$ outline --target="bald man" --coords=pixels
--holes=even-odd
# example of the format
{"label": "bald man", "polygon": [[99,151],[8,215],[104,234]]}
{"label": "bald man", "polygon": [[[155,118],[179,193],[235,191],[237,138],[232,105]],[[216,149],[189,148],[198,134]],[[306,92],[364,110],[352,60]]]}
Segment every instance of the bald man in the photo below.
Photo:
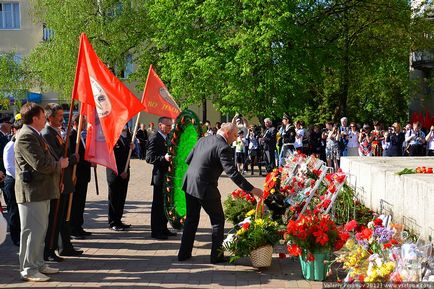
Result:
{"label": "bald man", "polygon": [[183,261],[191,258],[192,249],[199,221],[202,206],[209,216],[212,226],[212,245],[210,262],[214,264],[226,261],[222,252],[222,245],[224,237],[224,214],[221,202],[221,197],[218,187],[218,180],[223,171],[230,177],[233,182],[242,189],[257,196],[262,196],[262,191],[258,188],[254,187],[237,171],[234,160],[234,155],[230,146],[237,137],[238,130],[235,124],[231,123],[224,123],[218,131],[216,135],[211,135],[200,139],[187,158],[186,162],[189,166],[184,179],[183,188],[186,193],[186,197],[187,215],[181,242],[181,246],[178,255],[178,260]]}

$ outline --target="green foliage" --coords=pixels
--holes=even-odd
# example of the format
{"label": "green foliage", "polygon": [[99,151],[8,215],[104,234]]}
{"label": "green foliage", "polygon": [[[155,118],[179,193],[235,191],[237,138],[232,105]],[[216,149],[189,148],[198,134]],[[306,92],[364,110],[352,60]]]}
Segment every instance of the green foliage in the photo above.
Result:
{"label": "green foliage", "polygon": [[181,228],[185,220],[186,214],[186,202],[185,193],[183,189],[183,180],[188,168],[186,161],[187,158],[199,138],[201,132],[200,123],[196,115],[191,111],[187,109],[180,113],[175,122],[175,127],[169,134],[167,139],[168,151],[172,156],[172,160],[169,166],[168,172],[165,176],[166,180],[163,187],[165,210],[165,212],[169,221],[174,228]]}
{"label": "green foliage", "polygon": [[[142,2],[133,0],[105,0],[93,1],[81,0],[67,1],[45,0],[31,0],[34,17],[54,32],[52,38],[48,41],[41,42],[32,52],[28,60],[29,64],[36,73],[35,77],[41,82],[42,87],[46,90],[50,89],[58,92],[61,99],[70,99],[71,93],[74,81],[80,34],[85,32],[94,49],[103,62],[119,76],[121,71],[125,67],[127,55],[132,55],[134,61],[137,54],[147,54],[150,48],[147,40],[150,39],[147,13]],[[145,76],[141,74],[140,79],[140,89],[143,89]],[[146,73],[149,66],[149,61],[146,66]]]}
{"label": "green foliage", "polygon": [[413,83],[409,79],[409,52],[417,50],[433,50],[434,44],[427,36],[432,30],[432,23],[421,14],[413,13],[408,0],[388,1],[331,0],[323,1],[299,0],[294,1],[170,0],[125,0],[75,1],[31,0],[36,18],[54,31],[54,37],[38,46],[30,56],[29,63],[45,86],[58,92],[65,98],[69,97],[73,83],[79,35],[85,31],[96,51],[103,61],[117,73],[125,64],[126,56],[132,55],[136,70],[128,79],[136,81],[141,91],[150,63],[153,63],[162,79],[182,108],[210,99],[218,110],[224,113],[240,112],[248,116],[260,116],[280,117],[285,110],[296,118],[312,123],[336,120],[343,115],[360,122],[373,119],[389,122],[406,118]]}
{"label": "green foliage", "polygon": [[16,56],[14,52],[0,54],[0,105],[3,107],[8,107],[9,103],[9,99],[8,96],[13,95],[17,102],[25,97],[28,83],[28,79],[25,67],[22,63],[15,61],[15,56]]}
{"label": "green foliage", "polygon": [[337,198],[334,204],[333,210],[332,214],[336,224],[341,225],[345,224],[351,220],[357,220],[360,224],[365,224],[372,220],[374,212],[370,209],[365,206],[356,198],[354,190],[345,183]]}
{"label": "green foliage", "polygon": [[249,211],[254,210],[256,206],[255,202],[252,202],[247,200],[243,198],[233,198],[230,194],[224,202],[224,212],[226,220],[230,221],[231,223],[235,225],[241,222],[245,219],[246,215]]}
{"label": "green foliage", "polygon": [[174,200],[176,212],[181,216],[185,216],[186,212],[185,193],[182,188],[183,184],[183,179],[188,168],[188,166],[185,161],[186,161],[187,157],[196,143],[199,137],[197,130],[195,126],[190,124],[185,127],[183,132],[180,137],[175,157],[173,159],[174,169],[175,167],[174,176]]}

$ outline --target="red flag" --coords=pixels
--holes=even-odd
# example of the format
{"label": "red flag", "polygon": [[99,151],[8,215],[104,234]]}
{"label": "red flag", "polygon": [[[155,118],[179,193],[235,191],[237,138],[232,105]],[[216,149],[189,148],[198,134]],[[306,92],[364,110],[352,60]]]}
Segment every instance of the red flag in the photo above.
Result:
{"label": "red flag", "polygon": [[142,98],[142,102],[145,108],[144,111],[160,116],[165,116],[170,117],[174,119],[179,115],[180,111],[178,106],[172,97],[164,84],[158,76],[153,69],[152,65],[150,65],[145,87]]}
{"label": "red flag", "polygon": [[[85,34],[81,33],[80,44],[73,93],[73,98],[96,109],[96,116],[99,120],[101,127],[102,134],[104,137],[109,152],[113,152],[113,148],[119,138],[123,128],[130,119],[144,108],[140,101],[136,97],[104,64],[98,57],[89,42]],[[90,113],[87,107],[85,113]]]}
{"label": "red flag", "polygon": [[109,148],[107,144],[103,133],[101,124],[95,107],[82,103],[81,114],[86,115],[88,124],[87,129],[85,154],[84,158],[88,161],[94,163],[99,164],[111,169],[118,174],[115,156],[113,151],[109,151]]}

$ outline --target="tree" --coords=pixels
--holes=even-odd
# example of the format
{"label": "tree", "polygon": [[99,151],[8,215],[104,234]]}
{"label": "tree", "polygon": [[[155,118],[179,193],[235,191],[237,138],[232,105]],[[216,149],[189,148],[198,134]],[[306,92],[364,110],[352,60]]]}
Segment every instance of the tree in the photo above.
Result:
{"label": "tree", "polygon": [[10,97],[13,96],[15,101],[19,101],[25,97],[28,83],[28,75],[24,66],[13,51],[8,53],[4,53],[0,55],[0,105],[5,108],[9,106],[10,101]]}
{"label": "tree", "polygon": [[[61,99],[69,99],[73,85],[79,42],[79,37],[82,32],[86,33],[96,52],[105,64],[120,76],[128,58],[136,59],[137,55],[149,53],[147,38],[150,39],[147,21],[148,17],[141,1],[118,0],[97,0],[93,1],[81,0],[58,1],[54,0],[31,0],[35,17],[53,31],[52,37],[47,41],[43,42],[33,50],[28,60],[30,65],[42,83],[43,89],[57,91]],[[145,77],[141,77],[140,81],[143,87]]]}

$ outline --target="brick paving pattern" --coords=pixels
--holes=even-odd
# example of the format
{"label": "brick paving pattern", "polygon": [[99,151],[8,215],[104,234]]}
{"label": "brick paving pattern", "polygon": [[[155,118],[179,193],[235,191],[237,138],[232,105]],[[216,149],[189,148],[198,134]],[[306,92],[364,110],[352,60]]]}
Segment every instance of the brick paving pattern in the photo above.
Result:
{"label": "brick paving pattern", "polygon": [[[211,228],[208,217],[203,210],[193,253],[193,258],[185,262],[178,262],[177,257],[182,231],[176,236],[163,241],[152,239],[150,235],[150,214],[152,198],[152,188],[150,184],[151,166],[144,161],[133,159],[131,166],[131,176],[123,221],[128,224],[132,224],[132,229],[124,232],[115,232],[108,229],[107,216],[107,190],[105,168],[98,167],[99,195],[96,195],[93,173],[89,188],[85,214],[85,229],[91,231],[93,235],[84,240],[73,240],[74,246],[85,251],[81,257],[66,257],[63,262],[49,265],[61,269],[59,274],[51,275],[51,281],[34,283],[21,281],[19,273],[18,258],[18,248],[14,246],[8,237],[4,244],[0,245],[0,288],[173,288],[247,288],[251,289],[262,288],[322,288],[322,282],[310,282],[303,280],[298,260],[290,258],[280,259],[274,253],[272,267],[262,270],[251,268],[249,259],[243,259],[234,264],[225,264],[213,265],[208,262],[211,244]],[[219,188],[222,194],[222,200],[236,187],[227,176],[220,177]],[[264,177],[246,175],[255,186],[262,187]],[[230,228],[231,224],[227,223],[225,227]]]}

